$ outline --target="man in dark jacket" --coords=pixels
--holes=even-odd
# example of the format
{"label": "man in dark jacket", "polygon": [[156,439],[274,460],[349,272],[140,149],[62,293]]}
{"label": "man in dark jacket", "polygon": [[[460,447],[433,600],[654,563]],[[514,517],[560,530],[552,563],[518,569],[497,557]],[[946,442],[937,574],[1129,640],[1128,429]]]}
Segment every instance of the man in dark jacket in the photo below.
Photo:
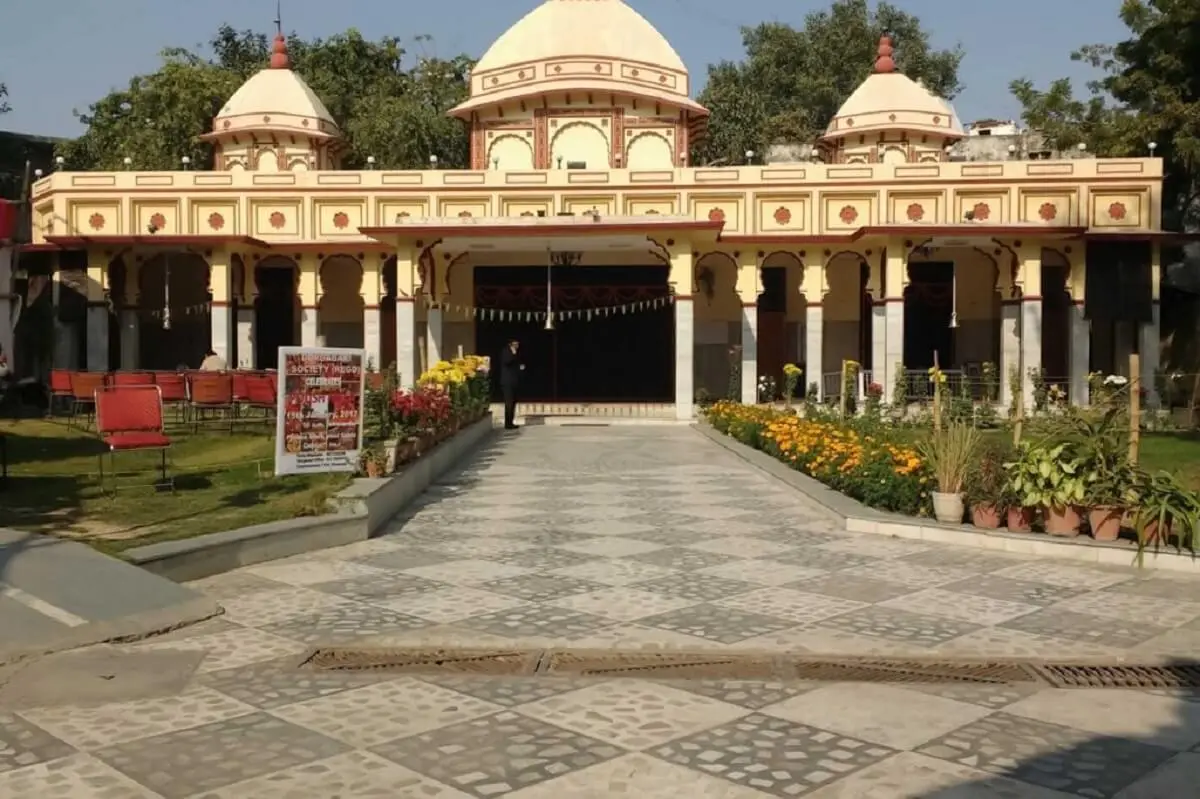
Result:
{"label": "man in dark jacket", "polygon": [[526,368],[518,357],[519,342],[514,339],[509,342],[501,356],[500,382],[504,405],[504,426],[506,430],[516,429],[515,419],[516,413],[516,396],[521,372]]}

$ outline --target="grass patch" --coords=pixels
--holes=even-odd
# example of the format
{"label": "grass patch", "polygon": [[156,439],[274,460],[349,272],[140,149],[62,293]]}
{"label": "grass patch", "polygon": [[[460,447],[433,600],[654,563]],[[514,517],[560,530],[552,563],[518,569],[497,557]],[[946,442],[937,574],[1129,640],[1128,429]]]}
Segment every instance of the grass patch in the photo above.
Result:
{"label": "grass patch", "polygon": [[352,480],[351,474],[273,477],[274,426],[230,434],[225,428],[192,433],[190,429],[168,430],[175,443],[169,453],[169,474],[175,478],[175,491],[157,491],[153,486],[159,463],[159,453],[121,453],[115,458],[117,494],[110,493],[114,483],[109,458],[105,456],[105,492],[100,489],[98,455],[104,450],[93,431],[67,427],[63,421],[25,419],[0,421],[0,432],[6,439],[9,468],[8,484],[0,493],[0,513],[7,527],[74,538],[111,553],[149,543],[179,539],[261,523],[323,513],[327,500]]}

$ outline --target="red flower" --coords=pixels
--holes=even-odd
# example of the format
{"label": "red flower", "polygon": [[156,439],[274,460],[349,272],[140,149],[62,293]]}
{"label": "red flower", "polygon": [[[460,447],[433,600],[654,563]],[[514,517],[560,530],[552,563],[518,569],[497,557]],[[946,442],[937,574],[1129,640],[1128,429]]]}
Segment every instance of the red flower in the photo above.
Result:
{"label": "red flower", "polygon": [[451,405],[449,396],[443,392],[424,388],[413,391],[398,390],[393,393],[389,403],[399,425],[411,432],[432,432],[437,430],[450,420]]}

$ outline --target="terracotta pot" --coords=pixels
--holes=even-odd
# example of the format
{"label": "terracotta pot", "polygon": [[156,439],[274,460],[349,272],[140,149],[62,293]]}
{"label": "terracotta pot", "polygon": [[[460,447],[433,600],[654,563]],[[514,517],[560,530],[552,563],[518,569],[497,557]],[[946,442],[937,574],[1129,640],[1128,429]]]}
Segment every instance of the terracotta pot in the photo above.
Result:
{"label": "terracotta pot", "polygon": [[375,461],[368,461],[366,464],[366,473],[368,478],[377,478],[381,476],[383,471],[382,465]]}
{"label": "terracotta pot", "polygon": [[996,529],[1000,527],[1002,511],[1000,507],[994,503],[981,503],[972,503],[971,510],[972,522],[973,526],[984,529]]}
{"label": "terracotta pot", "polygon": [[1051,506],[1045,509],[1045,522],[1046,532],[1051,535],[1063,537],[1073,537],[1078,535],[1082,520],[1078,508],[1071,506]]}
{"label": "terracotta pot", "polygon": [[1006,527],[1011,532],[1030,532],[1032,528],[1032,524],[1035,512],[1034,508],[1008,507],[1006,515]]}
{"label": "terracotta pot", "polygon": [[1161,530],[1157,520],[1151,521],[1147,524],[1142,534],[1145,544],[1150,546],[1157,545],[1166,545],[1172,534],[1172,522],[1169,518]]}
{"label": "terracotta pot", "polygon": [[1115,541],[1119,536],[1125,509],[1112,506],[1097,506],[1089,509],[1088,514],[1088,520],[1093,539],[1097,541]]}

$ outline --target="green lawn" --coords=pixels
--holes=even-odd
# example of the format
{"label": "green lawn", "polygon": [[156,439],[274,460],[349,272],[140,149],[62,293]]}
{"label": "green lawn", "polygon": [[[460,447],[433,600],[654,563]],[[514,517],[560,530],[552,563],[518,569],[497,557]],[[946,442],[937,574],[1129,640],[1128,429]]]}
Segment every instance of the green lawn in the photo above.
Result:
{"label": "green lawn", "polygon": [[[169,472],[175,479],[175,491],[159,491],[153,487],[158,465],[158,453],[127,453],[116,455],[118,492],[111,494],[112,476],[106,474],[104,492],[99,485],[97,456],[102,449],[93,431],[70,428],[61,420],[22,419],[0,421],[0,430],[7,442],[9,477],[7,486],[0,490],[0,516],[7,527],[82,539],[110,553],[146,543],[184,538],[254,524],[322,513],[328,498],[349,483],[351,475],[273,477],[273,426],[258,424],[231,434],[226,427],[210,427],[195,434],[189,429],[168,430],[175,443],[169,454]],[[111,467],[106,455],[104,465],[107,474]]]}

